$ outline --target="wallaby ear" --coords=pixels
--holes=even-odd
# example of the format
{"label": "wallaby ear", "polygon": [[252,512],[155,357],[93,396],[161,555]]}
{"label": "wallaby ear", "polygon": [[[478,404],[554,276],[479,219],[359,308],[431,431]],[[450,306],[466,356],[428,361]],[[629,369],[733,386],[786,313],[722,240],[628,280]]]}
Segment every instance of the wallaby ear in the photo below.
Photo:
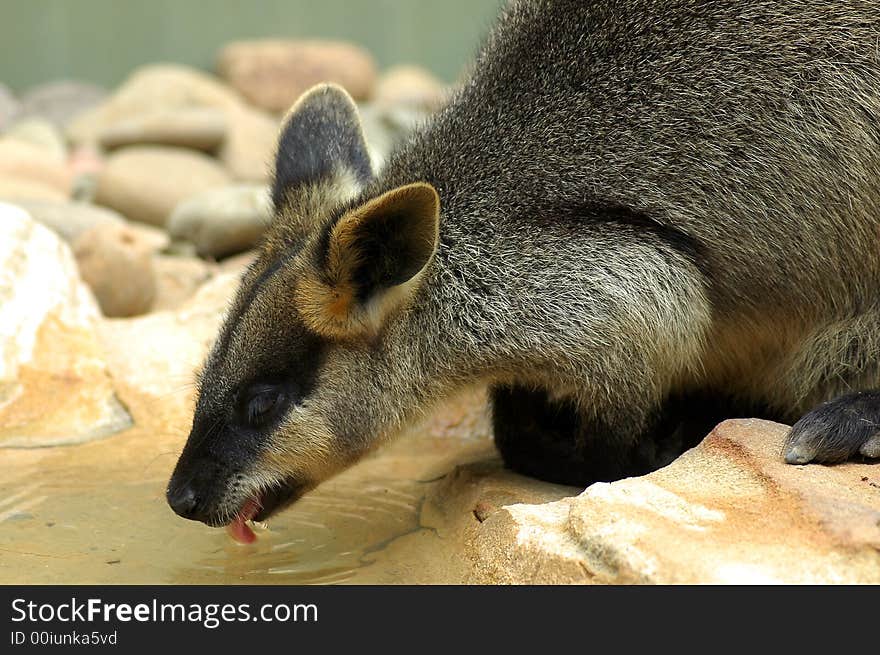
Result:
{"label": "wallaby ear", "polygon": [[333,224],[320,252],[318,269],[314,275],[307,274],[301,279],[297,289],[297,306],[303,319],[318,333],[331,337],[347,337],[377,332],[389,314],[407,300],[418,286],[422,274],[438,247],[440,199],[434,187],[426,183],[413,183],[389,191],[344,214]]}
{"label": "wallaby ear", "polygon": [[303,94],[287,113],[281,128],[275,160],[275,169],[272,187],[272,199],[276,209],[281,207],[290,192],[309,186],[355,186],[354,191],[366,185],[373,177],[369,154],[355,103],[343,88],[334,84],[319,84]]}

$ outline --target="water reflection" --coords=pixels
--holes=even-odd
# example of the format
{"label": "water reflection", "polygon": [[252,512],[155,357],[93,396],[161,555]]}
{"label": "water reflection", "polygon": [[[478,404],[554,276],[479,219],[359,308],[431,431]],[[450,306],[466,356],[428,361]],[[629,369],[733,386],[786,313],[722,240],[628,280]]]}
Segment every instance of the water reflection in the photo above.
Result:
{"label": "water reflection", "polygon": [[67,447],[21,450],[0,448],[0,583],[137,583],[179,583],[196,584],[457,582],[466,579],[465,563],[456,557],[456,545],[442,539],[435,526],[423,525],[422,506],[428,493],[458,464],[495,458],[482,417],[461,426],[446,424],[413,431],[313,492],[258,531],[259,541],[246,547],[235,543],[223,532],[177,518],[164,503],[164,487],[183,440],[187,416],[182,413],[101,441]]}

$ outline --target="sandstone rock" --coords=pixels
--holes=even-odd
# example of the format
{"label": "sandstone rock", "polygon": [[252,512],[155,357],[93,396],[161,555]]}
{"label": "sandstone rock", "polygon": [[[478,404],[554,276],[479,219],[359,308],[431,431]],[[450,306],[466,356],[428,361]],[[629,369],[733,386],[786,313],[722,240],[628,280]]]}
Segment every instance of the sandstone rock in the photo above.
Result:
{"label": "sandstone rock", "polygon": [[218,157],[232,176],[239,181],[262,183],[268,182],[273,166],[273,160],[278,138],[280,124],[278,120],[262,112],[243,106],[226,111],[228,130],[226,138],[218,152]]}
{"label": "sandstone rock", "polygon": [[104,100],[107,94],[106,90],[93,84],[70,80],[59,80],[39,85],[25,92],[21,97],[21,104],[19,116],[28,118],[35,117],[47,120],[63,130],[71,121],[84,112],[96,106]]}
{"label": "sandstone rock", "polygon": [[490,440],[492,434],[491,421],[488,409],[488,396],[485,388],[480,387],[465,389],[453,396],[444,400],[439,410],[429,414],[426,419],[413,428],[421,435],[436,438],[451,438],[477,441],[482,440]]}
{"label": "sandstone rock", "polygon": [[12,92],[4,85],[0,82],[0,133],[12,122],[14,116],[19,112],[19,105],[18,101]]}
{"label": "sandstone rock", "polygon": [[153,259],[153,267],[155,275],[157,292],[151,311],[177,310],[195,294],[198,289],[214,275],[216,266],[196,257],[187,257],[163,255],[156,255]]}
{"label": "sandstone rock", "polygon": [[67,157],[67,148],[61,135],[56,126],[44,118],[30,118],[17,121],[8,128],[4,134],[4,138],[18,140],[40,148],[51,154],[59,162],[64,162]]}
{"label": "sandstone rock", "polygon": [[190,150],[165,146],[134,146],[119,150],[109,157],[98,178],[95,202],[113,208],[131,219],[158,226],[163,226],[171,212],[178,203],[205,190],[226,185],[231,181],[228,176],[210,157]]}
{"label": "sandstone rock", "polygon": [[64,202],[69,197],[55,187],[29,179],[0,173],[0,201],[15,203],[22,201],[41,201]]}
{"label": "sandstone rock", "polygon": [[76,265],[68,247],[47,228],[32,220],[22,208],[0,204],[0,447],[28,447],[75,443],[108,436],[131,425],[131,419],[116,397],[95,333],[95,323],[100,314],[92,295],[78,277]]}
{"label": "sandstone rock", "polygon": [[134,411],[150,411],[142,397],[160,399],[167,411],[188,411],[192,404],[194,374],[216,337],[224,313],[238,285],[236,275],[226,274],[217,276],[202,286],[196,294],[178,311],[163,311],[129,319],[108,319],[99,324],[99,332],[109,366],[121,397],[128,405],[139,409]]}
{"label": "sandstone rock", "polygon": [[0,139],[0,177],[13,177],[23,180],[34,182],[55,189],[65,196],[69,195],[72,187],[72,177],[65,163],[53,153],[35,145],[12,138],[5,137]]}
{"label": "sandstone rock", "polygon": [[262,235],[271,218],[271,204],[268,188],[254,185],[240,185],[214,190],[210,190],[184,201],[175,208],[168,221],[167,230],[173,238],[184,239],[194,243],[199,254],[217,258],[243,251],[253,246]]}
{"label": "sandstone rock", "polygon": [[[604,583],[880,583],[880,474],[873,465],[852,463],[831,467],[813,466],[795,467],[784,464],[780,454],[787,426],[751,419],[722,422],[703,442],[670,465],[644,477],[594,484],[577,496],[543,504],[495,501],[497,508],[481,522],[469,519],[470,555],[476,566],[475,580],[510,583],[581,582]],[[453,482],[449,486],[475,504],[490,492],[495,477],[490,474],[471,479],[469,489]]]}
{"label": "sandstone rock", "polygon": [[173,109],[159,110],[126,118],[105,126],[100,130],[99,141],[102,146],[109,149],[130,145],[149,144],[178,146],[207,151],[213,150],[222,142],[226,135],[226,120],[224,112],[220,109],[208,107],[185,107]]}
{"label": "sandstone rock", "polygon": [[377,75],[374,61],[368,52],[350,43],[329,41],[269,40],[233,42],[222,49],[218,56],[217,67],[219,74],[254,105],[273,112],[285,112],[301,94],[313,85],[323,82],[334,82],[344,87],[357,101],[371,96]]}
{"label": "sandstone rock", "polygon": [[67,137],[72,143],[97,142],[102,131],[109,126],[122,121],[155,113],[188,108],[211,107],[225,110],[239,108],[242,104],[241,98],[215,78],[193,68],[177,65],[164,64],[146,66],[134,71],[113,95],[100,105],[78,117],[68,128]]}
{"label": "sandstone rock", "polygon": [[124,225],[125,221],[123,217],[111,210],[84,203],[41,201],[37,200],[31,201],[24,200],[16,203],[27,211],[33,219],[51,229],[69,243],[73,243],[82,233],[96,226],[117,225]]}
{"label": "sandstone rock", "polygon": [[76,239],[73,249],[82,278],[91,287],[105,316],[112,317],[127,317],[145,313],[149,310],[156,295],[156,288],[152,262],[152,249],[140,240],[138,234],[125,225],[100,225],[87,230]]}
{"label": "sandstone rock", "polygon": [[381,77],[377,86],[374,100],[376,105],[384,109],[401,107],[410,108],[426,112],[433,112],[439,109],[447,99],[448,91],[445,85],[428,71],[420,67],[404,65],[391,68]]}

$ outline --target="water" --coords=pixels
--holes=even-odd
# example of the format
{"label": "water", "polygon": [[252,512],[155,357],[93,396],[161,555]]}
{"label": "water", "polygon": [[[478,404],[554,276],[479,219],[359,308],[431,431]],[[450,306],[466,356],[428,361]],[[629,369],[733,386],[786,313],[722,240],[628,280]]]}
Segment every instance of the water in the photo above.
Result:
{"label": "water", "polygon": [[257,529],[258,542],[244,546],[233,542],[225,532],[176,517],[164,501],[164,489],[185,437],[189,416],[187,411],[135,412],[143,417],[135,428],[107,439],[74,446],[36,449],[0,449],[0,584],[105,584],[422,583],[454,583],[468,580],[468,565],[461,556],[461,544],[443,522],[443,512],[425,510],[426,499],[455,467],[472,462],[497,462],[482,409],[482,397],[441,413],[441,418],[412,431],[318,489],[270,521],[268,530]]}

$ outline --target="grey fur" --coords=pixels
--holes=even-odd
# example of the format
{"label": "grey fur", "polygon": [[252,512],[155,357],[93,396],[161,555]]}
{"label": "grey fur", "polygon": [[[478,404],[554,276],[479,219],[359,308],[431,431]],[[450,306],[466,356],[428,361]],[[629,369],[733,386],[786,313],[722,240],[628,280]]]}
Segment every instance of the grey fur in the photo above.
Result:
{"label": "grey fur", "polygon": [[[259,376],[261,363],[277,355],[278,340],[293,343],[306,328],[289,292],[320,259],[323,235],[342,213],[405,183],[428,182],[440,193],[440,244],[408,301],[369,338],[330,340],[314,387],[264,439],[262,448],[303,454],[308,448],[299,437],[320,422],[334,444],[327,453],[306,455],[322,461],[324,475],[339,469],[462,385],[484,382],[540,390],[549,403],[566,403],[588,426],[602,424],[601,437],[614,450],[636,449],[670,395],[716,390],[788,421],[841,392],[880,386],[880,3],[873,1],[532,0],[507,7],[479,56],[472,78],[439,115],[393,154],[382,172],[367,184],[352,184],[343,164],[323,187],[348,190],[337,195],[290,188],[262,257],[245,281],[227,325],[225,346],[209,357],[201,392],[205,404],[222,405],[239,384]],[[321,476],[248,462],[233,466],[253,482],[250,488],[223,500],[228,508],[293,473],[315,485]]]}

